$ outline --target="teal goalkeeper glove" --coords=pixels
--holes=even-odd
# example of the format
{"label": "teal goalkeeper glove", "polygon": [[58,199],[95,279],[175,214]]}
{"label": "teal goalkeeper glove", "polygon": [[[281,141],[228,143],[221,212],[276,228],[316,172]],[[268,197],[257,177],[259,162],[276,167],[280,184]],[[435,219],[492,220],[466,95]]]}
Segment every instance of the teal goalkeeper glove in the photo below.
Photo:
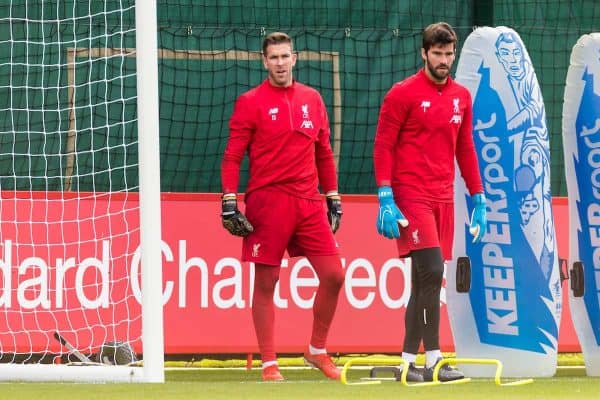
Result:
{"label": "teal goalkeeper glove", "polygon": [[377,221],[377,230],[379,234],[385,236],[386,238],[393,239],[398,238],[400,235],[398,224],[404,227],[408,226],[408,221],[399,209],[394,201],[392,189],[388,186],[383,186],[378,189],[379,211]]}
{"label": "teal goalkeeper glove", "polygon": [[481,240],[485,233],[487,224],[486,207],[486,199],[484,193],[477,193],[472,196],[472,200],[474,205],[474,208],[472,212],[470,225],[469,229],[470,233],[474,236],[473,243],[477,243]]}

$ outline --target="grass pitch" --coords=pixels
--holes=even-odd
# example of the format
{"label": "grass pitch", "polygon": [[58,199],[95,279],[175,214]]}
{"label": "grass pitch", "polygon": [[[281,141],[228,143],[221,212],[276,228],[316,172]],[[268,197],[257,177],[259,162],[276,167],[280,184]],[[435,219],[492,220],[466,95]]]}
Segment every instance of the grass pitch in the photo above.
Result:
{"label": "grass pitch", "polygon": [[[276,383],[263,383],[260,378],[260,368],[228,367],[211,368],[203,367],[183,367],[166,369],[166,384],[81,384],[59,383],[0,383],[0,399],[21,400],[68,399],[100,399],[155,399],[159,400],[208,399],[212,400],[255,399],[267,400],[322,399],[342,400],[357,399],[397,399],[412,397],[421,400],[432,399],[436,400],[457,399],[461,400],[554,399],[597,399],[600,388],[600,378],[585,376],[583,365],[576,365],[563,356],[555,378],[536,378],[532,384],[512,387],[498,387],[492,379],[475,379],[469,383],[458,385],[443,385],[432,387],[407,387],[396,381],[385,381],[379,385],[347,386],[335,381],[328,380],[318,371],[297,366],[281,367],[287,381]],[[353,381],[368,376],[368,368],[351,371]]]}

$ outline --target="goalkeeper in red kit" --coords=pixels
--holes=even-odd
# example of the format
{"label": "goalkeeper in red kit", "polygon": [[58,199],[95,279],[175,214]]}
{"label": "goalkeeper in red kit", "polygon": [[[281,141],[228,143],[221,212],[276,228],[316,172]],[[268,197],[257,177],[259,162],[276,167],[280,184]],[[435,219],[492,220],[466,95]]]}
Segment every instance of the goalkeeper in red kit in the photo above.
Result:
{"label": "goalkeeper in red kit", "polygon": [[[339,228],[342,212],[333,153],[329,141],[330,131],[327,111],[319,92],[294,80],[292,70],[296,62],[292,39],[285,33],[275,32],[266,36],[262,45],[262,61],[269,75],[261,84],[242,94],[237,100],[229,125],[230,133],[222,161],[222,223],[230,233],[243,237],[242,260],[255,263],[255,269],[252,314],[262,362],[262,379],[268,381],[284,380],[278,367],[274,342],[275,308],[273,301],[274,290],[279,278],[281,260],[286,249],[291,257],[305,256],[317,274],[320,283],[314,300],[312,335],[304,356],[306,363],[321,370],[330,379],[339,379],[340,371],[327,354],[326,341],[338,302],[338,295],[344,280],[344,273],[334,233]],[[242,159],[247,152],[249,160],[249,176],[245,197],[245,215],[238,210],[236,197]],[[319,186],[326,195],[327,211],[323,207]]]}
{"label": "goalkeeper in red kit", "polygon": [[[379,202],[377,225],[378,233],[396,241],[400,257],[411,257],[411,292],[405,315],[405,334],[402,357],[409,362],[407,378],[412,381],[432,381],[433,369],[442,358],[439,343],[440,299],[445,260],[452,259],[454,224],[453,192],[455,173],[455,159],[472,198],[474,206],[470,228],[476,242],[481,240],[486,229],[486,203],[472,134],[472,105],[469,91],[450,77],[450,70],[455,58],[457,37],[452,27],[445,22],[431,24],[423,31],[421,55],[425,66],[415,74],[396,84],[388,91],[381,106],[374,145],[374,166]],[[460,371],[444,363],[439,372],[439,381],[459,380],[464,377]],[[426,368],[416,368],[415,362],[421,342],[426,352]]]}

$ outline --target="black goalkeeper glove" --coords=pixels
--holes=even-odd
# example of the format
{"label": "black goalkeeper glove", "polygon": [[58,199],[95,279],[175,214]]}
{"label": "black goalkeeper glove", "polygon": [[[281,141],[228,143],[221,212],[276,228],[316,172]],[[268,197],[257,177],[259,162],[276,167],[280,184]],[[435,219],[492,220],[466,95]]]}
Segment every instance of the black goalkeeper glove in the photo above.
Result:
{"label": "black goalkeeper glove", "polygon": [[327,214],[329,223],[334,234],[338,230],[341,222],[342,213],[341,198],[337,192],[332,192],[327,194],[326,199],[328,209]]}
{"label": "black goalkeeper glove", "polygon": [[237,207],[237,198],[235,194],[224,194],[222,197],[222,211],[221,216],[223,225],[232,235],[244,237],[253,232],[254,228],[246,218],[239,210]]}

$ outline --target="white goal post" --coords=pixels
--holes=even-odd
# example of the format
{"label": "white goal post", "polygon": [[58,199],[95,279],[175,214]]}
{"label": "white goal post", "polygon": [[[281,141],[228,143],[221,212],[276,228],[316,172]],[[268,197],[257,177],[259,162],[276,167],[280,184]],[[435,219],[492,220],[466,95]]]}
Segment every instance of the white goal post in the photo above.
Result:
{"label": "white goal post", "polygon": [[[10,5],[0,7],[0,120],[0,244],[0,381],[164,382],[164,349],[163,326],[158,88],[157,19],[156,0],[39,0],[9,0]],[[73,47],[136,49],[134,55],[101,50],[98,57],[70,58]],[[109,348],[134,352],[130,358],[106,355]]]}

